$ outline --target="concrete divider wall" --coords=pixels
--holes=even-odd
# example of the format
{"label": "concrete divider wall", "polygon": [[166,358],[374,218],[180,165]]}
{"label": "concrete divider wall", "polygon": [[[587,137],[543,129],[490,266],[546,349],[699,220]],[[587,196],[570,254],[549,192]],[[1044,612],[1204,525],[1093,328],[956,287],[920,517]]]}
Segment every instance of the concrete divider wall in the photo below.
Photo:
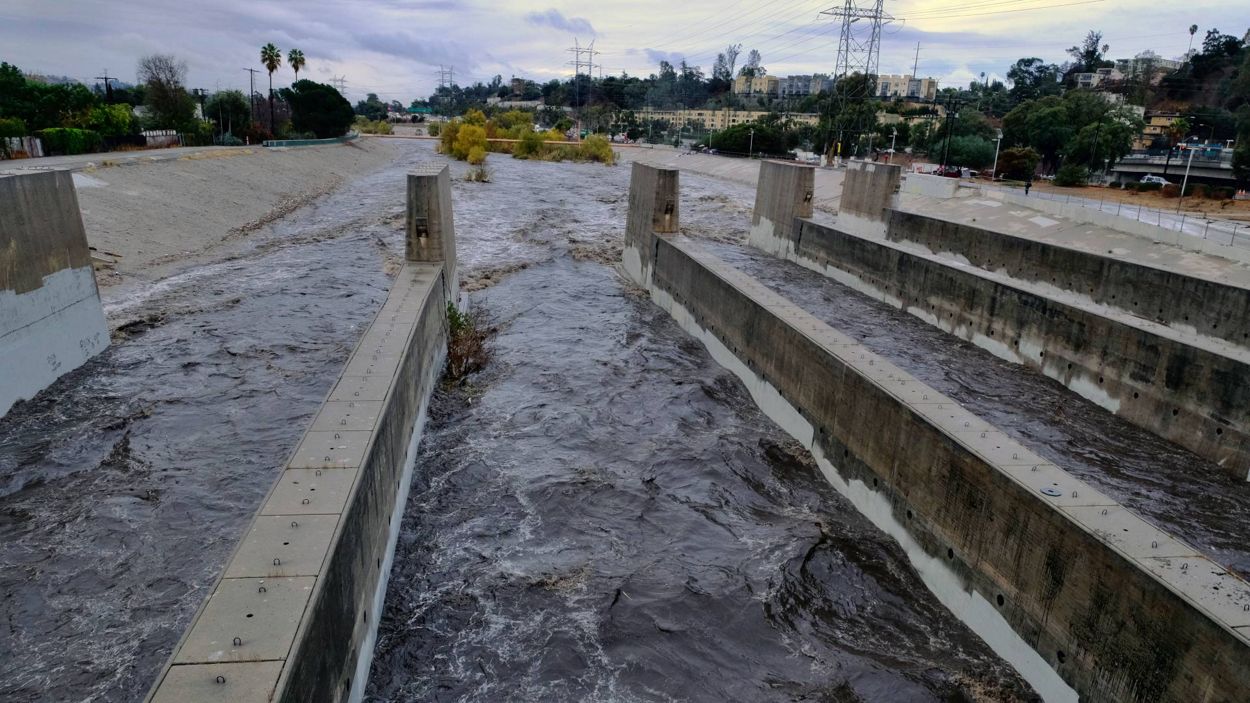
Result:
{"label": "concrete divider wall", "polygon": [[17,401],[31,398],[66,373],[77,368],[109,345],[109,333],[102,309],[76,194],[70,172],[53,171],[0,177],[0,361],[0,417]]}
{"label": "concrete divider wall", "polygon": [[1141,325],[1103,315],[1047,297],[968,268],[954,265],[877,240],[861,237],[803,220],[794,248],[793,260],[912,313],[946,331],[978,344],[1001,358],[1033,368],[1117,414],[1212,461],[1242,480],[1250,469],[1250,368],[1243,357],[1230,357],[1168,337]]}
{"label": "concrete divider wall", "polygon": [[906,173],[901,186],[901,192],[905,193],[945,199],[954,197],[960,185],[960,179],[935,175],[916,173]]}
{"label": "concrete divider wall", "polygon": [[[426,250],[432,261],[407,261],[400,271],[386,301],[348,361],[335,386],[312,421],[217,582],[147,697],[152,702],[243,701],[337,701],[361,699],[373,650],[377,624],[427,405],[444,363],[448,336],[447,303],[456,293],[447,291],[449,276],[441,247]],[[408,194],[450,204],[446,166],[421,174]],[[447,240],[455,236],[450,208],[427,211]],[[419,242],[409,242],[409,253],[420,251]]]}
{"label": "concrete divider wall", "polygon": [[899,540],[923,580],[941,601],[1017,668],[1049,700],[1145,701],[1240,701],[1250,696],[1250,586],[1056,466],[1046,462],[967,411],[775,293],[685,241],[652,234],[653,266],[637,282],[720,362],[741,378],[762,410],[811,450],[825,477],[876,525]]}
{"label": "concrete divider wall", "polygon": [[1250,290],[1180,273],[1158,266],[1149,266],[1062,246],[940,219],[919,213],[891,210],[887,212],[888,227],[886,237],[891,241],[917,243],[936,253],[948,252],[960,255],[976,266],[988,270],[1004,270],[1013,278],[1038,282],[1062,288],[1101,304],[1112,306],[1182,329],[1193,328],[1197,333],[1244,345],[1250,338]]}

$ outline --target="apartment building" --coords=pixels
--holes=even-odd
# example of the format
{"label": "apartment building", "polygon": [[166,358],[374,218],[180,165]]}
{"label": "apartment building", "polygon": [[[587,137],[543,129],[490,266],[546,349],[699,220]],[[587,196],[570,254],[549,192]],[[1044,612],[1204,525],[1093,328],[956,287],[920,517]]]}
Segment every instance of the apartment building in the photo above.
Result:
{"label": "apartment building", "polygon": [[[769,114],[769,111],[757,110],[705,109],[659,110],[645,108],[635,112],[635,116],[639,121],[665,120],[675,127],[691,127],[695,129],[722,130],[732,126],[753,122]],[[795,122],[815,125],[819,123],[820,115],[813,113],[785,113],[785,118]]]}
{"label": "apartment building", "polygon": [[877,77],[877,96],[884,98],[910,98],[922,100],[932,100],[936,95],[938,85],[936,80],[931,78],[918,79],[906,74],[884,74]]}
{"label": "apartment building", "polygon": [[753,77],[743,76],[736,77],[733,84],[733,92],[737,95],[770,95],[775,96],[779,94],[780,80],[777,76],[762,75]]}
{"label": "apartment building", "polygon": [[825,74],[816,74],[812,75],[791,75],[779,79],[779,96],[784,97],[804,97],[818,94],[831,88],[833,81]]}

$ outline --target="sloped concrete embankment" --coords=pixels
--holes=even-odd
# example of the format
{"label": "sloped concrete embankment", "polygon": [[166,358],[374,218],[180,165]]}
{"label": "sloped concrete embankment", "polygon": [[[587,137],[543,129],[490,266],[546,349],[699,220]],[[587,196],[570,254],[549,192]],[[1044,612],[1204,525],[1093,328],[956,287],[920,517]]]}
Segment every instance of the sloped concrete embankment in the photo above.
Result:
{"label": "sloped concrete embankment", "polygon": [[18,401],[29,399],[65,374],[77,368],[108,346],[109,338],[74,185],[69,172],[40,172],[0,177],[0,389],[0,418]]}
{"label": "sloped concrete embankment", "polygon": [[636,165],[622,268],[724,365],[740,377],[762,409],[811,450],[826,478],[882,529],[898,539],[925,582],[944,603],[1011,663],[1049,700],[1149,701],[1242,700],[1250,693],[1250,587],[1189,547],[1155,528],[1057,466],[1050,464],[943,396],[773,292],[671,233],[677,231],[677,173]]}
{"label": "sloped concrete embankment", "polygon": [[409,176],[408,256],[383,307],[368,328],[212,590],[148,696],[152,702],[224,701],[336,701],[361,698],[371,658],[376,628],[405,499],[431,393],[444,365],[448,336],[447,305],[455,296],[455,252],[448,169],[443,168]]}
{"label": "sloped concrete embankment", "polygon": [[1114,413],[1217,464],[1234,476],[1245,480],[1250,472],[1250,352],[1237,344],[1246,338],[1250,291],[1177,273],[896,210],[883,195],[895,189],[890,181],[868,182],[892,171],[880,165],[862,178],[848,170],[848,195],[862,179],[862,190],[871,194],[853,214],[846,207],[837,227],[820,225],[792,212],[804,195],[787,184],[801,168],[772,162],[763,169],[751,244],[819,272],[905,310],[1004,359],[1037,370]]}

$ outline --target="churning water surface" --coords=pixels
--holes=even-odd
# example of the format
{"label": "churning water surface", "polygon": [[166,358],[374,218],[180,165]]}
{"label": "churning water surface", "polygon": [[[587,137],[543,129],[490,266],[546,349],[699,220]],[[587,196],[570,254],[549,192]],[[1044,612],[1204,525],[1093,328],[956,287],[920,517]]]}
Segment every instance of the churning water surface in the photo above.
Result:
{"label": "churning water surface", "polygon": [[423,154],[413,153],[243,241],[224,262],[194,268],[159,282],[103,291],[111,324],[122,325],[112,347],[0,421],[0,701],[141,701],[324,395],[362,331],[384,299],[390,283],[384,269],[401,249],[405,166]]}
{"label": "churning water surface", "polygon": [[[466,183],[460,163],[452,167],[462,277],[475,291],[472,304],[497,326],[492,364],[465,384],[437,392],[403,526],[368,693],[370,700],[792,700],[877,701],[1029,698],[1027,685],[927,592],[896,545],[866,522],[824,482],[806,454],[755,409],[740,383],[617,274],[629,168],[523,162],[492,154],[493,184]],[[143,697],[386,291],[402,240],[404,173],[416,161],[438,159],[427,144],[406,142],[396,164],[357,180],[246,240],[226,260],[147,285],[105,292],[112,323],[126,323],[112,348],[0,422],[0,700],[135,701]],[[737,242],[750,207],[750,191],[707,179],[685,178],[682,217],[714,225],[696,235]]]}
{"label": "churning water surface", "polygon": [[[873,527],[826,483],[806,452],[757,410],[739,381],[614,270],[625,216],[628,168],[519,162],[491,156],[495,180],[456,202],[459,251],[503,250],[502,239],[533,255],[531,265],[472,296],[472,307],[494,327],[493,359],[484,372],[436,393],[402,526],[366,698],[373,701],[458,700],[722,701],[727,700],[916,701],[1029,699],[1029,687],[926,590],[896,544]],[[717,182],[691,178],[683,183],[683,218],[741,221],[751,202],[724,195]],[[480,210],[508,213],[491,227],[477,228]],[[475,282],[491,264],[479,260],[466,277]]]}

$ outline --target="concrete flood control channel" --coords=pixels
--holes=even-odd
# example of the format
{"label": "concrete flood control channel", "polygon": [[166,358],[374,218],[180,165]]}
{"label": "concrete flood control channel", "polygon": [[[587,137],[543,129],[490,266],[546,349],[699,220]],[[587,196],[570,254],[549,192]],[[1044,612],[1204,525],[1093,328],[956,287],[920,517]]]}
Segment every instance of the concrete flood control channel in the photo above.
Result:
{"label": "concrete flood control channel", "polygon": [[[481,698],[525,698],[542,681],[619,700],[666,698],[657,680],[693,699],[793,699],[801,695],[945,701],[952,697],[1029,698],[1027,683],[925,591],[896,545],[825,484],[786,437],[753,409],[740,385],[609,269],[618,255],[628,169],[491,159],[492,184],[464,183],[462,164],[451,164],[462,268],[476,304],[534,312],[534,329],[516,328],[514,353],[532,360],[533,339],[597,340],[618,359],[605,366],[589,355],[545,354],[540,365],[495,364],[520,391],[484,398],[473,383],[465,404],[486,423],[529,417],[534,388],[552,388],[545,401],[581,438],[573,463],[555,462],[564,430],[541,442],[530,433],[515,444],[529,467],[551,473],[554,482],[529,482],[487,424],[465,444],[455,441],[475,425],[436,423],[427,449],[446,453],[425,472],[450,513],[402,533],[373,679],[380,681],[370,699],[405,699],[382,684],[462,681]],[[104,306],[118,331],[115,345],[0,421],[0,616],[0,697],[7,701],[84,700],[135,701],[146,691],[240,540],[243,530],[385,298],[402,238],[404,175],[415,162],[441,161],[426,144],[415,143],[396,164],[358,179],[246,239],[236,254],[153,283],[104,291]],[[494,537],[454,507],[491,497],[501,484],[480,474],[480,442],[492,446],[502,486],[528,486],[557,516],[523,546],[500,537],[497,560],[476,556]],[[602,379],[649,399],[619,442],[643,452],[663,425],[667,441],[629,474],[601,433],[619,425],[621,407]],[[690,211],[715,232],[750,213],[719,181],[689,181]],[[527,535],[529,494],[485,504],[484,521]],[[559,648],[549,627],[499,627],[504,612],[562,622]],[[447,619],[426,628],[404,611],[428,598]],[[455,560],[402,560],[423,542],[444,546]],[[395,646],[395,632],[410,634],[430,656],[417,662]],[[525,653],[509,671],[476,652]],[[594,402],[600,422],[566,409]],[[501,601],[500,578],[522,584]],[[620,480],[607,480],[597,465],[621,468]],[[607,320],[621,320],[620,336],[603,335]],[[561,378],[582,379],[572,387],[550,387]],[[557,280],[562,294],[543,297]],[[644,520],[631,508],[651,506]]]}
{"label": "concrete flood control channel", "polygon": [[[790,700],[815,697],[872,701],[1030,698],[1028,685],[921,585],[938,566],[925,561],[917,575],[914,541],[891,539],[830,486],[847,487],[755,409],[748,394],[762,387],[737,381],[662,313],[598,262],[616,260],[628,178],[626,169],[492,160],[494,184],[456,184],[455,192],[470,289],[492,281],[472,302],[495,316],[497,362],[461,388],[438,392],[401,532],[367,696],[369,700],[428,698]],[[269,260],[233,262],[218,286],[227,303],[243,284],[275,284],[273,272],[293,268],[276,305],[248,308],[263,324],[246,332],[258,340],[282,335],[284,296],[314,296],[309,315],[324,322],[336,340],[309,376],[329,381],[359,333],[332,326],[341,314],[367,320],[385,284],[371,239],[397,239],[392,229],[363,224],[366,236],[309,243],[276,265]],[[174,368],[196,360],[197,330],[245,325],[231,315],[189,312],[136,338],[165,345],[120,344],[51,390],[68,410],[76,380],[104,384],[120,357],[151,356],[155,372],[168,354]],[[62,659],[3,644],[23,658],[0,669],[0,690],[16,700],[43,700],[56,684],[61,698],[87,698],[92,673],[72,685],[58,684],[56,672],[75,671],[74,647],[53,633],[23,642],[68,651]],[[690,178],[681,213],[693,235],[726,239],[749,212],[721,183]],[[180,499],[170,529],[231,533],[202,519],[197,504],[215,500],[246,506],[259,504],[260,465],[281,466],[282,458],[261,443],[263,457],[202,498]],[[202,436],[202,465],[223,473],[231,466],[210,463],[233,444],[298,435],[327,386],[303,383],[297,406],[259,438],[249,426],[223,440]],[[26,487],[6,500],[4,529],[31,546],[44,513],[78,492],[45,488],[18,472]],[[117,486],[145,489],[152,471],[122,450],[100,463],[113,506],[134,504]],[[168,437],[184,433],[163,408],[128,421],[130,452],[147,460],[162,444],[146,427],[163,418]],[[55,441],[0,446],[15,466],[57,479]],[[187,569],[215,571],[227,561],[220,538],[201,559],[186,560],[187,541],[151,573],[188,581]],[[110,650],[112,668],[132,675],[95,698],[131,701],[150,679],[151,662],[139,666]],[[145,620],[169,643],[170,610],[201,599],[185,588],[167,593]],[[338,207],[362,198],[383,214],[403,197],[382,180],[351,190]],[[5,592],[39,595],[19,581],[47,579],[37,570],[6,568]],[[22,408],[10,428],[33,427],[55,415],[52,403]],[[223,396],[218,388],[166,392],[180,407]],[[34,624],[54,608],[13,609],[7,615]],[[105,399],[99,433],[110,433],[116,411]],[[244,379],[231,382],[237,393],[271,394]],[[304,258],[315,281],[306,291],[299,286]],[[128,598],[150,598],[152,589],[131,585]],[[144,644],[143,631],[125,630],[122,639]],[[290,402],[276,402],[258,411],[274,415]],[[170,546],[159,544],[144,554],[171,554]],[[362,281],[370,296],[353,301]],[[112,591],[121,615],[132,612]],[[121,559],[129,572],[148,567]],[[206,416],[213,433],[230,434]],[[5,543],[7,565],[17,545]],[[56,554],[43,562],[65,568]]]}
{"label": "concrete flood control channel", "polygon": [[636,167],[634,203],[645,213],[628,227],[624,263],[631,276],[647,285],[654,299],[747,383],[758,403],[803,443],[809,444],[829,479],[904,545],[932,588],[1025,673],[1050,698],[1080,695],[1095,700],[1241,700],[1246,692],[1249,649],[1244,629],[1250,622],[1250,587],[1228,571],[1118,506],[1114,500],[1022,446],[855,341],[826,326],[800,308],[682,240],[651,234],[650,229],[670,232],[668,214],[678,212],[674,173]]}

